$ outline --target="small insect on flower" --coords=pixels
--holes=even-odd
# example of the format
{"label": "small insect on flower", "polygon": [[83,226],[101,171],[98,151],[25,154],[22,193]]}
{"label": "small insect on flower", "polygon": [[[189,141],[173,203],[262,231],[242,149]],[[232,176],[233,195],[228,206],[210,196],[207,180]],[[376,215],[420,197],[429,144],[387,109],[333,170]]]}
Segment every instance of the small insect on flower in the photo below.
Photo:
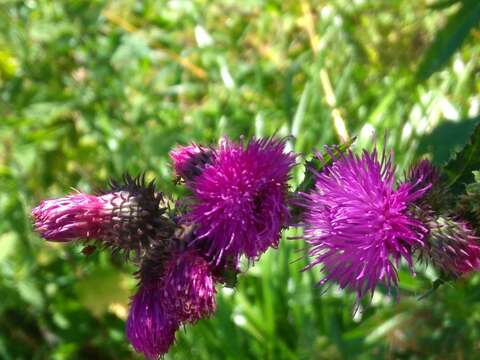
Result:
{"label": "small insect on flower", "polygon": [[96,250],[96,246],[92,245],[88,245],[82,249],[82,253],[86,256],[89,256],[93,254]]}
{"label": "small insect on flower", "polygon": [[110,189],[98,195],[92,195],[81,193],[66,196],[61,198],[42,201],[32,212],[35,230],[46,240],[60,242],[66,242],[78,239],[96,239],[115,250],[135,251],[138,253],[143,248],[147,247],[150,242],[162,239],[166,241],[172,236],[175,227],[166,215],[166,208],[162,207],[163,195],[155,191],[153,182],[147,185],[142,177],[135,178],[125,175],[123,183],[112,181]]}
{"label": "small insect on flower", "polygon": [[409,212],[409,205],[423,194],[427,188],[417,188],[411,184],[405,184],[395,187],[393,156],[393,152],[388,155],[384,152],[379,156],[376,149],[371,153],[364,151],[360,157],[350,152],[340,156],[322,172],[316,174],[315,188],[309,193],[305,195],[304,236],[310,247],[309,254],[311,261],[305,270],[319,265],[325,275],[320,284],[335,282],[342,288],[355,290],[358,300],[368,293],[373,293],[377,285],[382,283],[389,289],[396,288],[398,281],[397,269],[403,257],[411,268],[413,248],[424,245],[424,236],[429,230]]}
{"label": "small insect on flower", "polygon": [[266,139],[253,139],[246,144],[236,143],[224,138],[217,149],[213,160],[194,181],[192,185],[194,204],[187,218],[197,226],[197,238],[194,245],[209,249],[206,254],[219,263],[225,256],[237,259],[242,255],[246,255],[250,260],[254,260],[271,246],[275,248],[278,244],[281,230],[287,223],[289,219],[287,204],[287,196],[289,173],[295,162],[295,154],[285,152],[286,140]]}

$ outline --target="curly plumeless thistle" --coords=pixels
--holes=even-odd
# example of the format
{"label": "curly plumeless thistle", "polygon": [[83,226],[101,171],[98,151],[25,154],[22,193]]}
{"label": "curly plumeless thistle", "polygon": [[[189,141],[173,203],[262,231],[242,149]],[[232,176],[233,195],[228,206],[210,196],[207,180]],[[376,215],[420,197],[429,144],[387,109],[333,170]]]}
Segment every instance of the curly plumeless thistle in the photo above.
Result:
{"label": "curly plumeless thistle", "polygon": [[136,251],[139,256],[134,258],[135,264],[140,266],[137,275],[140,280],[138,289],[132,300],[126,327],[126,335],[136,351],[141,352],[147,357],[152,359],[165,354],[175,340],[175,332],[182,324],[193,323],[212,314],[215,310],[215,280],[209,264],[200,251],[186,247],[192,236],[191,231],[183,231],[184,224],[178,224],[178,214],[163,208],[163,196],[155,191],[153,183],[145,184],[143,177],[135,178],[126,175],[122,184],[112,180],[109,190],[96,196],[81,193],[67,196],[63,198],[44,201],[32,211],[36,229],[46,240],[66,242],[78,239],[97,240],[115,250]]}
{"label": "curly plumeless thistle", "polygon": [[207,254],[218,263],[225,257],[231,257],[237,259],[244,254],[250,259],[255,259],[271,246],[277,246],[281,230],[287,223],[289,216],[287,205],[287,184],[289,172],[296,162],[294,154],[285,152],[285,140],[265,139],[252,139],[246,145],[235,143],[228,139],[223,139],[213,156],[212,160],[195,179],[190,185],[193,193],[194,204],[187,218],[197,225],[197,239],[194,244],[201,247],[208,247]]}
{"label": "curly plumeless thistle", "polygon": [[80,239],[89,240],[94,239],[100,241],[102,245],[110,247],[115,251],[122,250],[127,252],[134,251],[139,254],[142,248],[148,247],[151,242],[170,238],[175,228],[173,223],[165,216],[166,208],[162,207],[163,195],[155,191],[154,183],[145,184],[144,177],[133,178],[125,174],[123,183],[111,181],[110,189],[102,192],[98,195],[92,195],[81,193],[72,194],[61,198],[42,201],[32,212],[35,230],[44,238],[49,241],[64,242]]}
{"label": "curly plumeless thistle", "polygon": [[398,281],[397,268],[402,257],[411,268],[413,247],[423,246],[427,228],[409,212],[409,204],[421,196],[428,189],[429,185],[419,188],[411,184],[404,184],[395,188],[393,154],[387,155],[383,152],[380,159],[376,150],[371,153],[364,151],[360,157],[349,152],[343,155],[321,173],[316,173],[316,182],[314,190],[305,196],[305,238],[310,247],[311,262],[307,269],[319,264],[325,275],[320,284],[333,281],[341,287],[356,291],[358,300],[368,293],[373,293],[378,283],[382,283],[389,288],[396,287]]}
{"label": "curly plumeless thistle", "polygon": [[[133,252],[138,256],[125,258],[137,266],[138,289],[132,299],[125,332],[134,349],[151,359],[165,355],[175,340],[175,333],[182,325],[191,324],[214,313],[216,308],[216,283],[234,284],[241,255],[253,261],[269,248],[278,245],[281,230],[291,222],[287,201],[289,172],[295,164],[296,154],[285,151],[286,140],[269,138],[237,143],[224,138],[217,147],[206,147],[194,144],[172,150],[170,155],[177,178],[181,179],[191,194],[186,201],[177,200],[174,211],[168,211],[162,194],[155,191],[153,183],[145,184],[143,177],[133,178],[126,175],[122,183],[112,182],[109,190],[93,195],[77,193],[57,199],[43,201],[32,211],[35,229],[48,241],[67,242],[79,239],[90,241],[96,240],[105,247],[128,253]],[[302,194],[302,204],[296,213],[304,216],[305,239],[309,245],[310,264],[305,270],[319,265],[324,274],[321,284],[332,282],[356,292],[358,301],[368,293],[372,294],[379,283],[390,289],[396,287],[398,282],[397,269],[402,258],[411,268],[415,249],[444,272],[458,276],[480,268],[480,244],[469,223],[443,212],[446,207],[446,190],[441,186],[439,172],[426,160],[411,169],[404,183],[397,186],[394,177],[393,154],[364,151],[359,157],[351,152],[343,153],[337,148],[329,151],[329,158],[320,159],[324,164],[323,172],[315,172],[315,187],[307,194]]]}

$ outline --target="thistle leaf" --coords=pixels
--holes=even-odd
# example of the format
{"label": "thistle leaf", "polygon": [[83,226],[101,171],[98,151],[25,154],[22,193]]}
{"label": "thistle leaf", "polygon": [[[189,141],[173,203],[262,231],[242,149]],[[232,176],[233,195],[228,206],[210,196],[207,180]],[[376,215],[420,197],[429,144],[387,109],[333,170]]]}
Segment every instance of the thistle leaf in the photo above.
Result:
{"label": "thistle leaf", "polygon": [[[449,17],[446,26],[438,32],[431,46],[426,53],[419,67],[417,75],[420,80],[426,80],[434,73],[442,69],[444,65],[448,62],[453,54],[458,50],[473,28],[478,26],[480,22],[480,2],[477,0],[464,0],[458,11]],[[445,5],[453,5],[453,2],[444,2]]]}
{"label": "thistle leaf", "polygon": [[452,193],[458,195],[464,193],[465,189],[465,185],[472,183],[475,179],[474,175],[474,171],[480,169],[480,124],[475,127],[475,129],[468,142],[461,151],[444,166],[443,171],[446,177],[448,185]]}
{"label": "thistle leaf", "polygon": [[332,147],[326,148],[317,155],[310,160],[305,163],[305,176],[303,182],[298,186],[297,191],[300,192],[307,192],[312,189],[315,183],[315,172],[322,172],[325,168],[333,163],[334,159],[339,157],[349,149],[356,139],[355,137],[348,141],[339,145]]}

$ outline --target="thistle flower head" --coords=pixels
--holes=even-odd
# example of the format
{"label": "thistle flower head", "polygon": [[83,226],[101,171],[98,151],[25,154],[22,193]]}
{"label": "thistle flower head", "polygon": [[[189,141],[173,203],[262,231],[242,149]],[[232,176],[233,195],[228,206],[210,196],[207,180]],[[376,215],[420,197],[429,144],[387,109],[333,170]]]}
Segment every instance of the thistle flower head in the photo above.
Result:
{"label": "thistle flower head", "polygon": [[175,332],[179,326],[179,322],[170,316],[170,313],[166,309],[166,305],[162,296],[162,284],[159,279],[146,282],[142,282],[130,305],[130,310],[126,325],[126,333],[127,337],[137,352],[142,352],[148,359],[155,359],[165,354],[173,343],[175,339]]}
{"label": "thistle flower head", "polygon": [[467,223],[444,216],[440,216],[436,218],[431,218],[429,223],[430,231],[425,246],[420,249],[420,259],[426,260],[445,273],[452,276],[457,277],[470,272],[480,270],[480,238],[474,235],[473,231]]}
{"label": "thistle flower head", "polygon": [[166,209],[161,207],[162,194],[155,192],[153,183],[146,185],[142,177],[134,179],[126,175],[122,184],[111,181],[111,189],[96,196],[80,193],[57,199],[45,200],[32,210],[35,230],[46,240],[64,242],[79,239],[96,239],[115,249],[132,250],[139,252],[142,247],[146,247],[150,242],[170,238],[175,228],[165,215]]}
{"label": "thistle flower head", "polygon": [[397,267],[402,257],[412,267],[412,249],[416,246],[421,246],[424,242],[423,238],[427,230],[422,223],[412,216],[409,211],[409,204],[424,194],[425,189],[417,189],[411,184],[404,184],[395,189],[393,154],[387,155],[383,152],[380,159],[376,150],[371,153],[364,151],[360,157],[350,152],[342,156],[322,172],[316,174],[316,182],[314,190],[305,196],[306,203],[305,219],[305,238],[310,247],[309,254],[312,258],[309,268],[320,264],[325,275],[320,284],[332,281],[338,283],[341,288],[346,288],[356,291],[358,300],[368,292],[373,293],[378,283],[384,283],[389,289],[396,286],[398,281]]}
{"label": "thistle flower head", "polygon": [[192,144],[187,146],[180,146],[170,151],[169,153],[176,175],[188,182],[194,180],[194,178],[200,175],[207,164],[211,163],[213,154],[212,150],[196,144]]}
{"label": "thistle flower head", "polygon": [[430,187],[436,184],[440,181],[440,174],[438,169],[428,160],[425,159],[418,162],[411,167],[407,175],[407,181],[415,184],[418,189],[421,189],[426,187]]}
{"label": "thistle flower head", "polygon": [[271,246],[275,247],[278,243],[281,229],[286,223],[289,217],[286,200],[289,172],[295,162],[295,156],[291,153],[284,153],[285,140],[265,139],[249,141],[245,146],[226,139],[220,144],[213,161],[195,180],[192,189],[195,202],[188,217],[197,226],[198,242],[208,242],[207,254],[219,262],[225,256],[237,258],[243,254],[253,260]]}
{"label": "thistle flower head", "polygon": [[45,200],[31,211],[35,221],[34,225],[37,232],[46,240],[64,242],[81,237],[86,238],[94,237],[98,235],[109,217],[105,208],[109,202],[109,198],[80,193],[74,195],[70,195],[62,198]]}
{"label": "thistle flower head", "polygon": [[168,310],[180,321],[193,323],[202,318],[210,316],[215,311],[216,305],[214,280],[207,261],[202,258],[195,250],[187,250],[177,254],[173,254],[170,260],[166,263],[163,278],[163,295],[166,299],[170,299]]}
{"label": "thistle flower head", "polygon": [[411,167],[406,176],[405,182],[410,184],[413,188],[414,191],[420,191],[424,190],[423,195],[414,202],[421,207],[425,211],[432,209],[437,210],[441,209],[446,200],[446,188],[442,183],[439,169],[437,169],[429,160],[421,160]]}

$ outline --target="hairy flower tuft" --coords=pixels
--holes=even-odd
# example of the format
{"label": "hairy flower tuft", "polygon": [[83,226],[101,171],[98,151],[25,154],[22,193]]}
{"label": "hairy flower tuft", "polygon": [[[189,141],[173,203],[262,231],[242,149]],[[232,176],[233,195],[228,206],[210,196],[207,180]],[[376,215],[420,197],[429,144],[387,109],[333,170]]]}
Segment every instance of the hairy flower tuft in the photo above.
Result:
{"label": "hairy flower tuft", "polygon": [[162,284],[160,279],[147,282],[142,282],[130,305],[130,310],[126,325],[126,333],[127,337],[137,352],[142,352],[148,359],[155,359],[165,354],[173,343],[175,339],[175,332],[179,326],[179,322],[169,314],[162,296]]}
{"label": "hairy flower tuft", "polygon": [[359,157],[351,152],[343,155],[321,173],[316,173],[316,182],[314,190],[305,195],[305,238],[310,247],[309,254],[312,259],[307,269],[320,264],[325,275],[320,284],[332,281],[338,283],[341,288],[346,288],[356,291],[358,300],[367,293],[373,293],[378,283],[383,283],[390,289],[396,287],[398,282],[397,268],[402,257],[412,267],[412,248],[424,245],[424,237],[428,229],[409,212],[409,204],[423,195],[427,188],[417,188],[412,184],[403,184],[395,188],[393,154],[388,155],[384,153],[379,157],[375,149],[371,154],[366,151]]}
{"label": "hairy flower tuft", "polygon": [[295,165],[295,154],[285,152],[285,140],[265,139],[253,139],[244,146],[224,138],[215,154],[213,162],[205,168],[192,185],[193,196],[195,201],[188,218],[197,225],[197,246],[208,247],[207,254],[218,262],[225,256],[237,259],[244,254],[250,259],[255,259],[271,246],[276,247],[278,243],[281,229],[286,225],[289,218],[287,203],[287,184],[290,169]]}
{"label": "hairy flower tuft", "polygon": [[202,318],[207,317],[214,313],[216,308],[214,280],[208,264],[195,250],[187,250],[173,255],[165,267],[163,278],[163,291],[165,299],[170,299],[169,306],[169,310],[179,321],[193,323]]}
{"label": "hairy flower tuft", "polygon": [[79,193],[80,194],[70,195],[62,198],[45,200],[31,211],[35,221],[34,225],[37,232],[46,240],[63,242],[72,240],[80,237],[87,238],[98,236],[109,217],[105,208],[107,205],[110,197],[99,197],[87,194]]}

